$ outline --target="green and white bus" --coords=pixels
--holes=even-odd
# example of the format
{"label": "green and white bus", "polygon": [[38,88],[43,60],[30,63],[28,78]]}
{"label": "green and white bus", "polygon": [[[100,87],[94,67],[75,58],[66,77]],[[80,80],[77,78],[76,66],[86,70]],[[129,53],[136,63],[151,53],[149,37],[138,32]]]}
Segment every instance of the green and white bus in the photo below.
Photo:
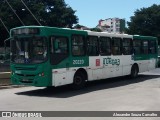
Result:
{"label": "green and white bus", "polygon": [[124,34],[114,34],[101,32],[97,32],[78,30],[63,28],[50,27],[40,26],[24,26],[11,29],[10,33],[11,53],[10,51],[11,65],[11,79],[13,84],[18,85],[43,86],[43,87],[56,86],[54,87],[70,84],[75,88],[79,89],[83,87],[87,81],[90,81],[129,75],[134,78],[137,77],[138,73],[147,71],[155,68],[157,60],[157,38],[149,36],[130,35]]}

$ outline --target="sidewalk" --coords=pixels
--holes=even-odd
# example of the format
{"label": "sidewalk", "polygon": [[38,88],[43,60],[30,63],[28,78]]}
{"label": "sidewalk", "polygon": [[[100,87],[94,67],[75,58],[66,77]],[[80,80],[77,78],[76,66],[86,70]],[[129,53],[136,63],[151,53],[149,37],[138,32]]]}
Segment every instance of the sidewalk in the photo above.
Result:
{"label": "sidewalk", "polygon": [[[24,86],[12,85],[0,85],[0,91],[2,89],[6,89],[17,88],[24,87]],[[25,87],[26,87],[27,86],[25,86]]]}
{"label": "sidewalk", "polygon": [[143,74],[156,75],[160,75],[160,68],[157,68],[149,71],[143,72],[145,73],[141,73],[139,74]]}
{"label": "sidewalk", "polygon": [[11,82],[10,79],[10,72],[0,72],[0,89],[3,89],[12,88]]}
{"label": "sidewalk", "polygon": [[6,85],[10,85],[11,84],[10,77],[10,72],[0,72],[0,86],[4,85],[2,86]]}
{"label": "sidewalk", "polygon": [[[24,87],[24,85],[13,85],[11,84],[10,75],[12,73],[8,72],[0,72],[0,91],[2,89],[6,89],[17,88]],[[26,87],[26,86],[25,85],[25,87]]]}

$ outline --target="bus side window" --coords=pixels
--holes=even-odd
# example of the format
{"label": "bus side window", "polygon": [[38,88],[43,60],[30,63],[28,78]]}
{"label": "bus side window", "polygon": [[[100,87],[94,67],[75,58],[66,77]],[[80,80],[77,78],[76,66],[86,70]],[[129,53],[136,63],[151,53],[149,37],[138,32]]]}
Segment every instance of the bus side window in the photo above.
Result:
{"label": "bus side window", "polygon": [[141,54],[142,53],[141,50],[141,40],[138,40],[134,39],[133,42],[133,50],[135,55]]}
{"label": "bus side window", "polygon": [[105,55],[111,55],[111,38],[107,37],[100,37],[100,53],[102,56]]}
{"label": "bus side window", "polygon": [[66,37],[61,36],[57,36],[55,37],[51,37],[51,53],[56,54],[68,54],[68,38]]}
{"label": "bus side window", "polygon": [[69,45],[68,38],[64,36],[53,36],[52,38],[51,36],[51,41],[50,45],[51,49],[51,54],[50,61],[52,65],[56,65],[58,64],[68,57],[69,53]]}
{"label": "bus side window", "polygon": [[132,51],[131,50],[131,43],[132,39],[128,38],[124,38],[122,44],[122,53],[125,55],[131,55]]}
{"label": "bus side window", "polygon": [[87,49],[87,55],[92,56],[98,56],[99,55],[99,51],[98,44],[99,46],[98,41],[98,37],[94,36],[88,36],[87,39],[87,46],[88,44]]}
{"label": "bus side window", "polygon": [[72,38],[72,55],[75,56],[84,56],[85,54],[85,49],[86,51],[85,46],[85,40],[84,42],[85,38],[85,37],[81,35],[73,35]]}
{"label": "bus side window", "polygon": [[112,38],[112,54],[115,55],[121,55],[122,54],[121,49],[121,40],[123,39],[119,38]]}
{"label": "bus side window", "polygon": [[156,54],[156,41],[149,41],[149,54]]}
{"label": "bus side window", "polygon": [[142,41],[142,53],[144,54],[148,54],[148,41]]}

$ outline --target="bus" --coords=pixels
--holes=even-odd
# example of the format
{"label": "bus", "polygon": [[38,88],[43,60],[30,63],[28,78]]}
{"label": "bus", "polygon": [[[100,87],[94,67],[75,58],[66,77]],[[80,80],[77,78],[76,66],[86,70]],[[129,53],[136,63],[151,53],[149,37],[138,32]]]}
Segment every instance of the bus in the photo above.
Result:
{"label": "bus", "polygon": [[73,88],[78,89],[84,87],[87,81],[99,80],[109,78],[121,76],[125,76],[129,75],[133,78],[137,77],[139,73],[147,71],[156,68],[157,56],[157,38],[150,36],[131,35],[123,34],[115,34],[104,32],[98,32],[79,30],[65,28],[61,28],[41,26],[25,26],[21,27],[14,28],[10,30],[10,55],[11,61],[10,65],[11,71],[11,78],[12,84],[17,85],[25,85],[41,87],[48,87],[53,86],[55,87],[70,84]]}

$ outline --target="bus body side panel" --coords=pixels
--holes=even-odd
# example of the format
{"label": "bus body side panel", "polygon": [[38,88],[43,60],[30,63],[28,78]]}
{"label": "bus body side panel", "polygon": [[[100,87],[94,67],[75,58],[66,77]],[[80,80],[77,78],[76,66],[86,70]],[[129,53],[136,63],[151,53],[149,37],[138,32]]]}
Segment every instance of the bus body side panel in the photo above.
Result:
{"label": "bus body side panel", "polygon": [[62,68],[60,69],[52,69],[52,85],[56,87],[57,86],[66,85],[67,84],[71,84],[73,80],[73,76],[75,72],[75,71],[70,70],[72,69],[68,70],[66,68]]}
{"label": "bus body side panel", "polygon": [[[73,83],[73,79],[75,74],[78,69],[82,68],[86,70],[86,68],[88,65],[88,58],[85,54],[85,56],[72,56],[72,47],[71,38],[73,34],[79,35],[83,35],[86,36],[87,34],[88,33],[83,31],[79,31],[64,29],[58,30],[60,29],[54,30],[50,29],[49,34],[50,32],[50,36],[64,36],[68,38],[69,42],[69,53],[68,57],[63,60],[59,63],[55,65],[51,65],[52,82],[52,86],[60,86]],[[54,58],[52,59],[56,59],[58,58]]]}
{"label": "bus body side panel", "polygon": [[[156,51],[155,53],[141,54],[137,54],[139,55],[135,54],[133,57],[136,64],[137,63],[139,67],[139,72],[143,72],[154,69],[156,68],[157,60],[157,53]],[[149,41],[147,42],[151,41],[155,41],[156,45],[154,46],[156,50],[157,51],[157,38],[149,36],[133,36],[133,38],[141,41]],[[149,46],[151,45],[148,45],[148,50],[150,49]]]}
{"label": "bus body side panel", "polygon": [[88,79],[90,81],[100,79],[104,78],[103,77],[103,58],[102,60],[101,56],[90,56],[89,59],[89,66],[87,67]]}
{"label": "bus body side panel", "polygon": [[122,55],[121,63],[123,66],[123,75],[130,75],[132,66],[134,63],[133,58],[132,60],[132,55]]}
{"label": "bus body side panel", "polygon": [[50,74],[49,70],[50,72],[49,64],[50,66],[49,62],[46,62],[46,63],[34,65],[26,65],[28,66],[21,64],[23,65],[19,64],[11,64],[11,68],[12,72],[11,76],[12,84],[19,85],[25,85],[41,87],[51,86],[52,85],[51,80]]}
{"label": "bus body side panel", "polygon": [[[134,63],[133,58],[132,60],[132,55],[112,55],[104,56],[98,55],[100,56],[89,56],[89,66],[87,68],[88,76],[88,80],[90,81],[103,79],[115,77],[126,75],[129,75],[131,72],[131,68]],[[89,35],[94,36],[98,36],[98,37],[102,36],[109,37],[117,37],[124,38],[122,37],[129,38],[133,39],[133,36],[129,35],[122,35],[116,36],[115,34],[101,33],[95,33],[89,32]]]}
{"label": "bus body side panel", "polygon": [[116,56],[110,55],[112,56],[103,56],[99,57],[101,56],[95,57],[89,57],[89,67],[87,68],[88,70],[88,77],[89,75],[88,79],[89,81],[96,80],[104,79],[108,78],[121,76],[128,75],[130,74],[132,65],[134,64],[134,61],[130,58],[133,56],[129,55],[124,55]]}

